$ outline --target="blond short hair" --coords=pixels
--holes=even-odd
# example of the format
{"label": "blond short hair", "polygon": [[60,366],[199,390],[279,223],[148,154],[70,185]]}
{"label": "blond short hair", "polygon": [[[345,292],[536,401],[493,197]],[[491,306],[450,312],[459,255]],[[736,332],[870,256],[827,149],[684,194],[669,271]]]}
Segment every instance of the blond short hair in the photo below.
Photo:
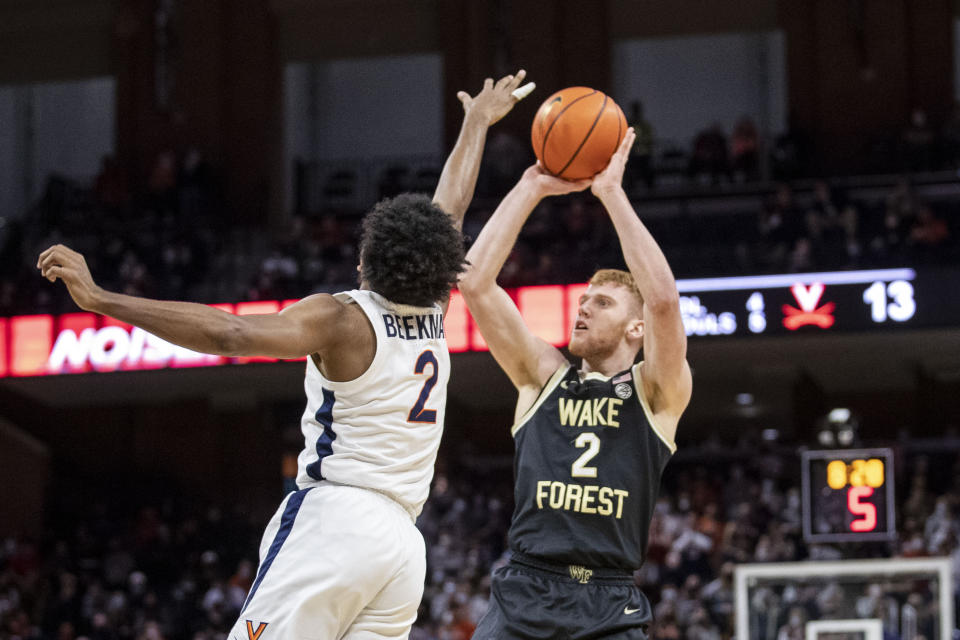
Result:
{"label": "blond short hair", "polygon": [[635,299],[639,306],[639,310],[642,311],[644,300],[636,285],[634,278],[629,272],[617,269],[601,269],[594,274],[589,281],[589,285],[604,285],[609,284],[621,286],[627,289]]}

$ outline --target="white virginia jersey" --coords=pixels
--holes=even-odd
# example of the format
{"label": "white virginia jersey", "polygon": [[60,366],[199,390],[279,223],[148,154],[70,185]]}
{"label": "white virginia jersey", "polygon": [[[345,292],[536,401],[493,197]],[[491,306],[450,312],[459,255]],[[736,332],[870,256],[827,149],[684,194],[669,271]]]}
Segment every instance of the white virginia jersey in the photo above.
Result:
{"label": "white virginia jersey", "polygon": [[370,367],[356,379],[346,382],[329,381],[323,376],[312,358],[307,359],[305,385],[307,404],[301,423],[306,445],[298,459],[298,486],[303,489],[324,480],[374,490],[387,494],[413,513],[419,514],[428,494],[442,431],[450,366],[440,306],[418,307],[393,303],[377,293],[365,289],[334,294],[338,300],[357,303],[367,316],[376,334],[376,351]]}

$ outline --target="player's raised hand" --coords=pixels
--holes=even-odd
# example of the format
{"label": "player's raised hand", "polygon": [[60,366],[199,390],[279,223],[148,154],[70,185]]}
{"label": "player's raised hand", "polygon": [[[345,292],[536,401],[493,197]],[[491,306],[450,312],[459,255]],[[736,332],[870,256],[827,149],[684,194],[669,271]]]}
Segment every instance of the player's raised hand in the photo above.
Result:
{"label": "player's raised hand", "polygon": [[54,283],[59,277],[65,283],[72,298],[79,307],[91,311],[100,290],[93,280],[84,258],[81,254],[63,245],[59,244],[51,247],[40,254],[37,265],[43,277]]}
{"label": "player's raised hand", "polygon": [[587,179],[575,181],[566,180],[554,176],[542,168],[539,162],[525,170],[520,182],[535,193],[541,198],[551,196],[562,195],[584,190],[591,185],[591,180]]}
{"label": "player's raised hand", "polygon": [[617,150],[612,157],[606,168],[593,178],[591,190],[599,199],[622,188],[622,183],[625,167],[636,136],[634,129],[630,127]]}
{"label": "player's raised hand", "polygon": [[508,75],[502,78],[495,83],[492,78],[487,78],[481,91],[475,96],[470,96],[467,92],[461,91],[456,95],[463,105],[466,114],[478,113],[490,126],[506,115],[518,101],[527,96],[535,88],[535,84],[531,82],[521,86],[527,72],[521,68],[515,75]]}

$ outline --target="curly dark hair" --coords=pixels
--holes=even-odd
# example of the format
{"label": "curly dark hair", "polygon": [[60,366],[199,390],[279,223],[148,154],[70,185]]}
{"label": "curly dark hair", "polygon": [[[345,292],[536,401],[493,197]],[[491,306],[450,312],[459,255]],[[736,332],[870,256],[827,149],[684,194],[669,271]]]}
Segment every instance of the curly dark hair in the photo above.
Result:
{"label": "curly dark hair", "polygon": [[427,306],[445,299],[465,266],[465,252],[462,234],[454,227],[448,214],[433,204],[427,195],[406,193],[379,202],[363,219],[360,249],[362,280],[374,291],[394,302],[419,306]]}

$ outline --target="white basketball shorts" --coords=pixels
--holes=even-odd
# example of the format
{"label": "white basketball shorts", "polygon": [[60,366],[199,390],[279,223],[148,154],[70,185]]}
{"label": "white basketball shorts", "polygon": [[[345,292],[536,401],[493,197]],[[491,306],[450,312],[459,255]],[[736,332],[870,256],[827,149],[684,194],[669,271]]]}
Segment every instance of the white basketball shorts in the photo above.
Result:
{"label": "white basketball shorts", "polygon": [[374,491],[323,482],[317,486],[289,493],[267,526],[260,548],[260,566],[239,618],[228,636],[230,640],[362,640],[407,638],[422,597],[425,575],[425,544],[409,513],[394,500]]}

